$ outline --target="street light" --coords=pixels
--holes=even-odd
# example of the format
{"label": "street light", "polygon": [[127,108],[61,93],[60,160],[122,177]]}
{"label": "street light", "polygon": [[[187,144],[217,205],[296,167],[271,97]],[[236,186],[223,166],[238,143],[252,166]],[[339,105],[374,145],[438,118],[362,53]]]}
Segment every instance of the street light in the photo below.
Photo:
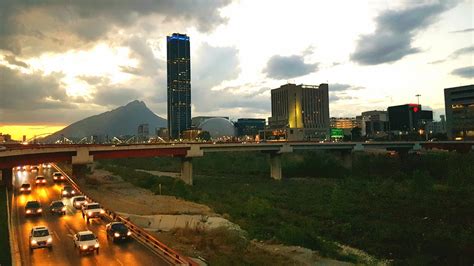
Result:
{"label": "street light", "polygon": [[417,98],[417,103],[419,106],[419,99],[421,96],[421,94],[417,94],[415,95]]}

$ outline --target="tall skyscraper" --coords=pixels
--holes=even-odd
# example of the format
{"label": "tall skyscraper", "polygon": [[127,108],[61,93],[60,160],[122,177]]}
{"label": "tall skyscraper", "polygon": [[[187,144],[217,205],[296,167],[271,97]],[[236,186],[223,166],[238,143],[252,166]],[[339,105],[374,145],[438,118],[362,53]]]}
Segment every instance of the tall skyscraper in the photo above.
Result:
{"label": "tall skyscraper", "polygon": [[448,138],[458,140],[474,140],[474,84],[463,86],[444,89],[445,100],[446,120],[446,127]]}
{"label": "tall skyscraper", "polygon": [[191,82],[190,47],[190,41],[188,36],[184,34],[174,33],[170,36],[167,36],[167,93],[168,115],[168,130],[170,139],[176,139],[180,138],[182,131],[189,129],[191,126]]}

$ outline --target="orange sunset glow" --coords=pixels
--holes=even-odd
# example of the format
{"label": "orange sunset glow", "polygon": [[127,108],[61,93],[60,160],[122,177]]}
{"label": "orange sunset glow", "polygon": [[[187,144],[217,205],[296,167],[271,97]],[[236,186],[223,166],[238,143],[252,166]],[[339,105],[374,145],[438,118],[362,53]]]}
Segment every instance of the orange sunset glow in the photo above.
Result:
{"label": "orange sunset glow", "polygon": [[62,129],[66,126],[64,125],[53,125],[31,124],[21,125],[15,124],[10,125],[4,125],[0,126],[0,133],[5,134],[10,134],[13,140],[22,140],[23,135],[26,135],[26,140],[31,139],[35,137],[35,136],[39,137],[46,136]]}

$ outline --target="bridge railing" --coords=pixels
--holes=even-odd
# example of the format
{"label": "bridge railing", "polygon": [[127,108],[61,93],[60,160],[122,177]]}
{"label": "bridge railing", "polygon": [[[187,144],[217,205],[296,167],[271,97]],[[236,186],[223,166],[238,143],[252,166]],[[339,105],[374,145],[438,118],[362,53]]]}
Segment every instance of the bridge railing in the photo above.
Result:
{"label": "bridge railing", "polygon": [[[107,215],[107,218],[113,221],[119,221],[124,223],[130,230],[134,238],[150,249],[156,254],[164,259],[172,265],[185,265],[196,266],[199,264],[187,257],[182,255],[158,240],[158,239],[139,226],[109,209],[103,208]],[[55,164],[52,164],[55,169],[63,174],[74,189],[82,194],[92,201],[97,202],[91,197],[86,194],[81,190],[79,186],[71,177]]]}

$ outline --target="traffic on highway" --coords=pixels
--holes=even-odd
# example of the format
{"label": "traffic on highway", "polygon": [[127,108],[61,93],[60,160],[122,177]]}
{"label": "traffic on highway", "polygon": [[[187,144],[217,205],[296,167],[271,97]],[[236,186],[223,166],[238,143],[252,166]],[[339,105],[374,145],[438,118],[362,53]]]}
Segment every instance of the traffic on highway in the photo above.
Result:
{"label": "traffic on highway", "polygon": [[66,179],[49,164],[44,164],[29,166],[19,166],[14,168],[14,189],[12,205],[12,224],[15,243],[18,247],[22,265],[168,265],[164,260],[134,239],[132,233],[123,223],[116,221],[110,221],[101,208],[100,203],[92,202],[85,196],[76,191],[68,184]]}

